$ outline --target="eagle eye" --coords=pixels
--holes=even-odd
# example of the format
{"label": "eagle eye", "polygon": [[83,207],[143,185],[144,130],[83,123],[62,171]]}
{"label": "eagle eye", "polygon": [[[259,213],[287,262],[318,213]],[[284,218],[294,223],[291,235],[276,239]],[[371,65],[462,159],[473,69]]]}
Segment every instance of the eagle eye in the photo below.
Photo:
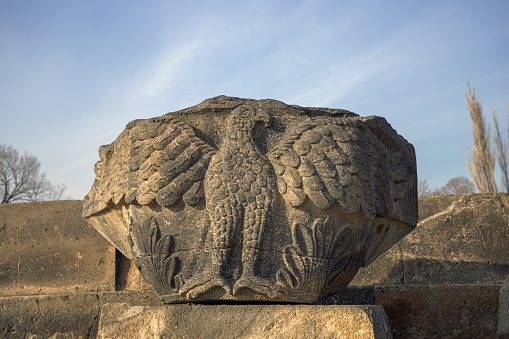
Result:
{"label": "eagle eye", "polygon": [[250,118],[252,117],[252,113],[251,110],[246,110],[244,111],[239,115],[243,118]]}

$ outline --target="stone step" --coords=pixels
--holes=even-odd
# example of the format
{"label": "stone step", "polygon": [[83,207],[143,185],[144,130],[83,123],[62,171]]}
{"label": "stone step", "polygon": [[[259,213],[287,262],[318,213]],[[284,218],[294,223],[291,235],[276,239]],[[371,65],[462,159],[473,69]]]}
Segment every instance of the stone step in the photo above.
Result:
{"label": "stone step", "polygon": [[[497,330],[497,313],[500,284],[442,284],[440,285],[394,285],[352,286],[342,293],[318,300],[316,306],[333,305],[382,305],[387,315],[393,338],[442,338],[447,336],[461,338],[494,338]],[[43,296],[17,296],[0,298],[0,338],[48,338],[57,333],[68,335],[60,338],[95,338],[98,331],[100,312],[106,303],[123,303],[132,306],[163,306],[162,301],[153,290],[125,291],[94,293],[80,293]]]}
{"label": "stone step", "polygon": [[122,303],[114,303],[103,306],[97,338],[105,339],[110,338],[124,339],[139,338],[225,338],[304,338],[308,339],[321,338],[392,338],[383,307],[378,305],[358,305],[354,306],[326,305],[210,305],[182,304],[158,306],[132,306]]}

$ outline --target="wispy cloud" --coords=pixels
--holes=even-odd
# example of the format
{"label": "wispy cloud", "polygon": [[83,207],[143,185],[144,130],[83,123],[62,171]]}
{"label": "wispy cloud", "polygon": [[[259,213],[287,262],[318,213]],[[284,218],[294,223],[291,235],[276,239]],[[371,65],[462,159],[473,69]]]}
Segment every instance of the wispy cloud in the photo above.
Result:
{"label": "wispy cloud", "polygon": [[[99,16],[93,3],[54,10],[51,4],[37,7],[44,13],[30,13],[22,5],[0,6],[0,49],[0,113],[3,131],[0,140],[31,151],[38,157],[49,177],[67,184],[73,196],[79,198],[85,194],[91,184],[98,145],[113,141],[130,119],[151,117],[196,104],[210,96],[221,94],[258,98],[273,98],[292,104],[346,108],[363,115],[376,114],[386,116],[391,124],[417,146],[422,175],[431,181],[433,176],[446,175],[464,168],[463,149],[469,146],[469,124],[463,115],[465,80],[471,78],[482,96],[488,114],[495,106],[501,115],[505,114],[509,97],[509,68],[504,58],[509,52],[506,42],[509,26],[504,16],[509,5],[501,4],[490,6],[468,2],[453,3],[388,1],[371,4],[325,0],[292,2],[272,0],[233,2],[232,1],[171,3],[162,1],[141,6],[126,3],[120,11],[112,5],[104,5]],[[471,53],[472,46],[480,47]]]}
{"label": "wispy cloud", "polygon": [[182,45],[168,48],[160,53],[154,60],[149,60],[148,64],[142,68],[139,72],[138,78],[135,82],[135,87],[133,90],[133,97],[142,102],[148,100],[153,99],[166,93],[174,86],[177,86],[179,81],[182,81],[186,76],[185,72],[189,69],[189,66],[202,44],[199,40]]}

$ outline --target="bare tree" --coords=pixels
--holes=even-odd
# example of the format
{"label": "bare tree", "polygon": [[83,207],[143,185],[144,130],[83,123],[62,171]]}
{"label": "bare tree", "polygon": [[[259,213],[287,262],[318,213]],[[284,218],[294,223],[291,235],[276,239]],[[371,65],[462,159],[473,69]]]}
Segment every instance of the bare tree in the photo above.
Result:
{"label": "bare tree", "polygon": [[474,183],[467,178],[468,177],[456,177],[449,180],[446,185],[440,188],[434,190],[430,188],[426,179],[418,181],[418,196],[427,195],[433,195],[450,194],[454,195],[463,194],[474,193],[476,190]]}
{"label": "bare tree", "polygon": [[429,185],[426,179],[422,180],[418,180],[418,184],[417,188],[418,192],[418,196],[427,195],[431,195],[433,192],[429,186]]}
{"label": "bare tree", "polygon": [[4,145],[0,145],[0,203],[3,204],[18,202],[25,202],[47,200],[56,200],[61,199],[66,188],[64,185],[54,185],[47,179],[45,174],[40,172],[40,164],[36,157],[27,153],[20,155],[12,146]]}
{"label": "bare tree", "polygon": [[475,192],[475,184],[466,177],[457,177],[449,180],[446,185],[435,191],[434,194],[466,194]]}
{"label": "bare tree", "polygon": [[472,151],[472,157],[467,153],[467,163],[470,174],[475,185],[480,193],[493,193],[497,192],[497,187],[494,176],[495,162],[495,155],[491,148],[490,134],[489,129],[486,125],[481,105],[479,100],[475,93],[475,87],[471,88],[467,81],[468,91],[466,98],[466,105],[472,121],[473,144]]}

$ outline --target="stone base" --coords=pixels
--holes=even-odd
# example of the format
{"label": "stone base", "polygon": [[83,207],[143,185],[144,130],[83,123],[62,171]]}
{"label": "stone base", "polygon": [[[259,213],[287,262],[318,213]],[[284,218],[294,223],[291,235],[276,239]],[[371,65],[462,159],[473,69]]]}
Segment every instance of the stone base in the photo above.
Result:
{"label": "stone base", "polygon": [[157,306],[131,306],[125,303],[111,303],[105,305],[102,309],[97,338],[226,338],[391,338],[387,317],[382,306],[378,305],[346,306],[330,305],[208,305],[184,304]]}
{"label": "stone base", "polygon": [[[495,338],[497,331],[497,312],[499,312],[499,336],[503,338],[504,329],[508,329],[509,309],[502,299],[499,311],[499,295],[509,297],[509,293],[504,293],[499,285],[393,285],[371,286],[350,286],[343,293],[318,300],[319,305],[382,305],[388,317],[393,339],[421,338]],[[96,338],[98,330],[101,310],[108,303],[124,303],[135,306],[160,306],[164,304],[155,291],[124,291],[97,293],[78,293],[46,296],[0,297],[0,339],[52,338],[56,335],[66,334],[70,338]],[[54,338],[65,338],[59,335]]]}

